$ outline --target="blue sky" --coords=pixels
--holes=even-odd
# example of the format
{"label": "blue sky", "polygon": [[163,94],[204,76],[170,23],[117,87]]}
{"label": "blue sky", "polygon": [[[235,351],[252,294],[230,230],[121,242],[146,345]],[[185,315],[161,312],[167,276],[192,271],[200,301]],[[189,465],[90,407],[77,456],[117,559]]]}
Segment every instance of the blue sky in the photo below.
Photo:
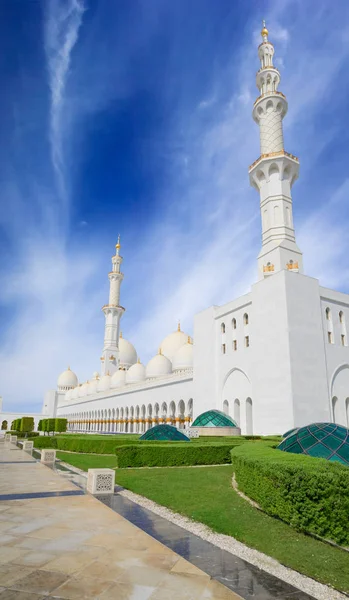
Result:
{"label": "blue sky", "polygon": [[127,308],[121,324],[124,336],[133,342],[143,362],[156,353],[163,336],[175,329],[179,318],[185,331],[192,333],[194,314],[212,304],[222,304],[247,290],[256,279],[256,259],[260,245],[259,195],[248,184],[248,166],[259,156],[259,132],[250,114],[256,97],[255,74],[259,66],[257,51],[262,18],[266,19],[282,78],[280,88],[287,96],[290,108],[284,122],[285,148],[300,157],[300,178],[292,190],[297,241],[304,254],[305,271],[326,286],[349,292],[348,124],[349,68],[349,3],[345,0],[281,0],[265,1],[219,0],[120,0],[114,2],[91,0],[6,0],[0,3],[0,230],[0,390],[6,410],[40,410],[44,391],[55,387],[58,374],[70,364],[83,382],[98,368],[103,341],[104,317],[100,309],[108,298],[108,272],[118,232],[122,238],[123,271],[122,304]]}

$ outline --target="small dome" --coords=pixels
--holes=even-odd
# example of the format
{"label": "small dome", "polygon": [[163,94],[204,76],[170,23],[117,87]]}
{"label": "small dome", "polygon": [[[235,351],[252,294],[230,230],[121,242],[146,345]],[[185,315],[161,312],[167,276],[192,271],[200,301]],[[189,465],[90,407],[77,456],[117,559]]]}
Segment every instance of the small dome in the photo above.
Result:
{"label": "small dome", "polygon": [[61,373],[57,381],[57,386],[59,391],[66,391],[75,387],[78,385],[78,379],[74,372],[70,370],[70,366],[69,368],[62,373]]}
{"label": "small dome", "polygon": [[315,423],[310,425],[297,429],[281,441],[277,448],[282,451],[299,454],[305,454],[309,456],[325,459],[334,462],[340,462],[349,467],[349,429],[334,423]]}
{"label": "small dome", "polygon": [[191,368],[193,367],[193,344],[190,343],[190,338],[188,338],[188,342],[180,347],[176,352],[173,358],[172,365],[173,371]]}
{"label": "small dome", "polygon": [[146,371],[145,366],[141,363],[137,363],[131,366],[127,372],[126,377],[126,383],[135,383],[140,382],[145,380],[146,376]]}
{"label": "small dome", "polygon": [[237,424],[230,416],[219,410],[210,410],[203,413],[196,418],[190,427],[237,427]]}
{"label": "small dome", "polygon": [[111,378],[110,375],[106,374],[107,375],[102,376],[98,382],[97,387],[97,392],[99,392],[106,391],[110,389],[111,382]]}
{"label": "small dome", "polygon": [[175,354],[180,347],[187,343],[188,339],[188,335],[180,330],[180,325],[178,325],[178,329],[174,332],[165,337],[160,346],[161,348],[162,354],[172,361]]}
{"label": "small dome", "polygon": [[88,385],[87,394],[89,395],[93,394],[97,392],[97,387],[99,379],[99,375],[98,372],[94,372],[93,374],[93,378],[91,380]]}
{"label": "small dome", "polygon": [[148,363],[146,367],[146,378],[153,378],[158,377],[172,373],[172,365],[170,360],[164,355],[159,353],[159,354],[152,358]]}
{"label": "small dome", "polygon": [[170,425],[165,424],[161,424],[153,427],[146,431],[139,439],[140,441],[145,440],[157,440],[182,441],[186,441],[190,442],[190,439],[175,427]]}
{"label": "small dome", "polygon": [[120,369],[115,372],[111,378],[111,388],[116,388],[121,387],[125,385],[126,376],[126,372],[124,369]]}
{"label": "small dome", "polygon": [[119,366],[123,367],[127,369],[132,365],[137,362],[137,353],[132,343],[125,339],[120,334],[119,343]]}

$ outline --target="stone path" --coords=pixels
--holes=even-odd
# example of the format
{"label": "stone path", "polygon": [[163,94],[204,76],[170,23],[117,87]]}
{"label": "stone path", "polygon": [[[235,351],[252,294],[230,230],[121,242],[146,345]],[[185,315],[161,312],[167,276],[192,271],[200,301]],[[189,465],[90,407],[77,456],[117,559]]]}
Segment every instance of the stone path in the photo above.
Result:
{"label": "stone path", "polygon": [[0,600],[86,599],[117,600],[200,600],[242,600],[239,596],[170,549],[91,496],[87,495],[70,480],[36,461],[14,445],[7,446],[0,440]]}

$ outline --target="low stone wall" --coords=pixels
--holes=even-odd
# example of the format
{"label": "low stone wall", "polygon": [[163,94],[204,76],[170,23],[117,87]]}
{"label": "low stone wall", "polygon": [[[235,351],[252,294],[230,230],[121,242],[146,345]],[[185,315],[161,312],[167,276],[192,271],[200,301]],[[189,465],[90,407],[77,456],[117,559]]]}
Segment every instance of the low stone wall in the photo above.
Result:
{"label": "low stone wall", "polygon": [[196,427],[193,429],[198,430],[200,436],[237,436],[241,436],[241,429],[237,427]]}

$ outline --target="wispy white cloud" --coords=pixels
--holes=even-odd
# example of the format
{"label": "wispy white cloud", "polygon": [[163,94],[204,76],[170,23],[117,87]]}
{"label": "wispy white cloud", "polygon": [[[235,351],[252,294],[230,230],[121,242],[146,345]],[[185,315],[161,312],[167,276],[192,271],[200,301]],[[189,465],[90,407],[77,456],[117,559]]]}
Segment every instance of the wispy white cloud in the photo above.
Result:
{"label": "wispy white cloud", "polygon": [[45,28],[45,47],[51,95],[50,118],[50,136],[52,159],[53,165],[57,178],[59,193],[64,204],[68,203],[68,194],[63,149],[63,143],[67,121],[64,117],[65,103],[65,94],[71,61],[71,56],[78,39],[79,32],[85,7],[83,0],[48,0]]}

